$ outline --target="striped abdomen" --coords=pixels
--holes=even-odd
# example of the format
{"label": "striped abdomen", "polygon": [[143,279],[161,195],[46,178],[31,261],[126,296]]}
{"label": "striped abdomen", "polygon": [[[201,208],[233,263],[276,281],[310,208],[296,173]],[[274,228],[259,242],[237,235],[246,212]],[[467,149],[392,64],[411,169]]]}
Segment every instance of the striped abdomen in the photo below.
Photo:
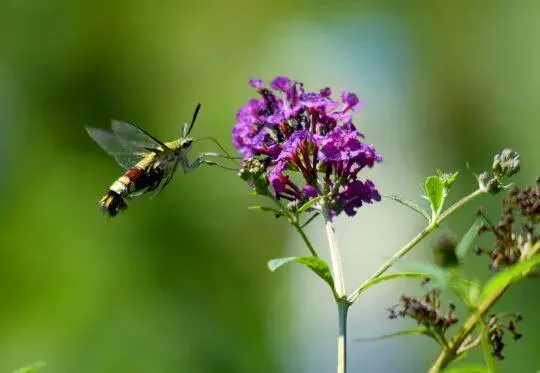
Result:
{"label": "striped abdomen", "polygon": [[101,211],[112,217],[116,215],[120,211],[127,209],[126,198],[153,190],[159,185],[163,177],[163,173],[159,168],[150,166],[143,170],[138,166],[134,166],[112,184],[106,195],[101,198],[99,202],[99,207]]}

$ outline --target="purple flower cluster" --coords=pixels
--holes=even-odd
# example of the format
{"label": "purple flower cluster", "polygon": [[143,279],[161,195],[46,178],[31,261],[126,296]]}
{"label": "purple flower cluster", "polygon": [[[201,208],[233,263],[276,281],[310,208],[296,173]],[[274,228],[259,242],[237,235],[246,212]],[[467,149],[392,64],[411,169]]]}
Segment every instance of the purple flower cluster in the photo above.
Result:
{"label": "purple flower cluster", "polygon": [[[350,92],[343,92],[339,101],[332,100],[330,88],[324,88],[317,92],[306,92],[302,83],[294,82],[286,77],[281,76],[274,79],[268,88],[261,79],[250,80],[250,85],[258,91],[260,98],[251,100],[237,112],[237,121],[232,131],[234,147],[244,156],[244,162],[252,163],[255,158],[265,165],[265,179],[272,187],[276,197],[299,203],[304,203],[320,195],[326,196],[331,203],[332,212],[336,215],[343,211],[349,216],[353,216],[362,204],[381,200],[380,195],[371,180],[360,181],[358,177],[359,172],[366,167],[370,167],[383,160],[373,146],[362,142],[364,135],[357,130],[352,121],[351,112],[361,107],[361,102],[355,94]],[[301,185],[297,180],[297,174],[303,175]]]}

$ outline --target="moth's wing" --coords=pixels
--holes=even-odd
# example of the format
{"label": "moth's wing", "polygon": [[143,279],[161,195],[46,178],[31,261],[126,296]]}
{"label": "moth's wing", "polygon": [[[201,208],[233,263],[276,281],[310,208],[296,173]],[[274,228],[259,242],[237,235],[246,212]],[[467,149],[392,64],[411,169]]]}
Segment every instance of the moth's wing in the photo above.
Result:
{"label": "moth's wing", "polygon": [[147,189],[149,188],[145,188],[134,192],[130,193],[127,197],[131,199],[132,198],[145,194],[148,190]]}
{"label": "moth's wing", "polygon": [[119,164],[125,169],[129,169],[136,165],[142,159],[149,154],[149,151],[141,147],[134,144],[131,147],[128,143],[120,142],[118,138],[110,132],[100,129],[90,127],[86,127],[86,129],[91,138],[104,150],[109,154],[114,157],[118,164]]}
{"label": "moth's wing", "polygon": [[120,142],[126,144],[130,147],[137,147],[148,150],[153,149],[165,149],[168,147],[159,140],[138,126],[122,121],[112,120],[112,128],[113,132]]}

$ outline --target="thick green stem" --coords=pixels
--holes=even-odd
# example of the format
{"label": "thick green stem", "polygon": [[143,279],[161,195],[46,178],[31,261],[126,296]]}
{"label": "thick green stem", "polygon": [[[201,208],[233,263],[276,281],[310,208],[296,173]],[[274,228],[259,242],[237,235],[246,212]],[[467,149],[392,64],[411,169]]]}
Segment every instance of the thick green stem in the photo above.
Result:
{"label": "thick green stem", "polygon": [[337,305],[338,309],[338,330],[337,353],[337,373],[345,373],[347,364],[347,343],[346,339],[347,331],[347,315],[348,311],[349,303],[345,301],[338,301]]}
{"label": "thick green stem", "polygon": [[346,373],[346,369],[347,363],[346,358],[347,342],[346,338],[347,324],[347,312],[350,305],[346,298],[345,286],[343,276],[342,266],[332,217],[325,201],[322,201],[321,208],[325,223],[325,229],[328,241],[331,259],[332,271],[334,283],[334,294],[338,309],[338,328],[337,351],[337,373]]}
{"label": "thick green stem", "polygon": [[346,295],[341,263],[340,254],[335,233],[334,225],[332,217],[325,201],[321,204],[322,206],[322,213],[324,217],[325,227],[329,248],[331,259],[332,272],[333,276],[335,292],[338,298],[342,298]]}

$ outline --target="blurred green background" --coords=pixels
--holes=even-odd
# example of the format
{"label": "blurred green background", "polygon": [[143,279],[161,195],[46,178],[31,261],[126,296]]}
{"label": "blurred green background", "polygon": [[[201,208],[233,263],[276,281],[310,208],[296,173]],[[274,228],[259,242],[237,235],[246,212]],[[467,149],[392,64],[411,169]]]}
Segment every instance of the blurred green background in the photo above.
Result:
{"label": "blurred green background", "polygon": [[[523,158],[523,170],[517,182],[532,183],[539,170],[540,36],[540,2],[320,1],[164,1],[159,3],[136,1],[3,0],[0,4],[0,187],[3,209],[0,228],[0,372],[7,372],[38,359],[49,363],[42,372],[326,372],[334,370],[335,310],[325,287],[301,269],[268,274],[265,260],[280,255],[303,254],[301,244],[285,222],[247,211],[247,207],[257,203],[234,173],[205,167],[190,175],[179,175],[159,198],[141,198],[131,203],[129,211],[111,221],[98,213],[96,201],[122,170],[87,135],[83,126],[108,127],[110,117],[136,123],[166,141],[179,136],[181,123],[190,119],[195,103],[203,104],[193,136],[214,135],[230,149],[230,132],[237,108],[253,95],[246,83],[251,76],[269,79],[282,73],[304,82],[309,90],[327,86],[356,91],[366,104],[358,125],[386,159],[371,175],[384,192],[416,198],[422,179],[436,168],[463,171],[454,196],[474,188],[473,174],[490,166],[492,155],[503,147],[517,148]],[[421,223],[393,203],[385,202],[365,208],[356,218],[338,223],[349,290],[420,229]],[[423,341],[397,340],[386,343],[350,344],[350,372],[422,372],[437,352]],[[513,291],[500,307],[523,312],[525,337],[517,344],[509,341],[501,372],[536,372],[540,367],[539,346],[538,285],[529,281]],[[405,288],[383,286],[351,310],[350,338],[360,338],[398,329],[399,325],[388,321],[386,310]],[[461,235],[473,220],[474,205],[442,229]],[[486,278],[486,263],[475,258],[467,269],[478,278]],[[310,229],[318,246],[325,247],[319,224]],[[481,201],[495,217],[499,214],[494,198]],[[213,148],[201,142],[195,152]]]}

